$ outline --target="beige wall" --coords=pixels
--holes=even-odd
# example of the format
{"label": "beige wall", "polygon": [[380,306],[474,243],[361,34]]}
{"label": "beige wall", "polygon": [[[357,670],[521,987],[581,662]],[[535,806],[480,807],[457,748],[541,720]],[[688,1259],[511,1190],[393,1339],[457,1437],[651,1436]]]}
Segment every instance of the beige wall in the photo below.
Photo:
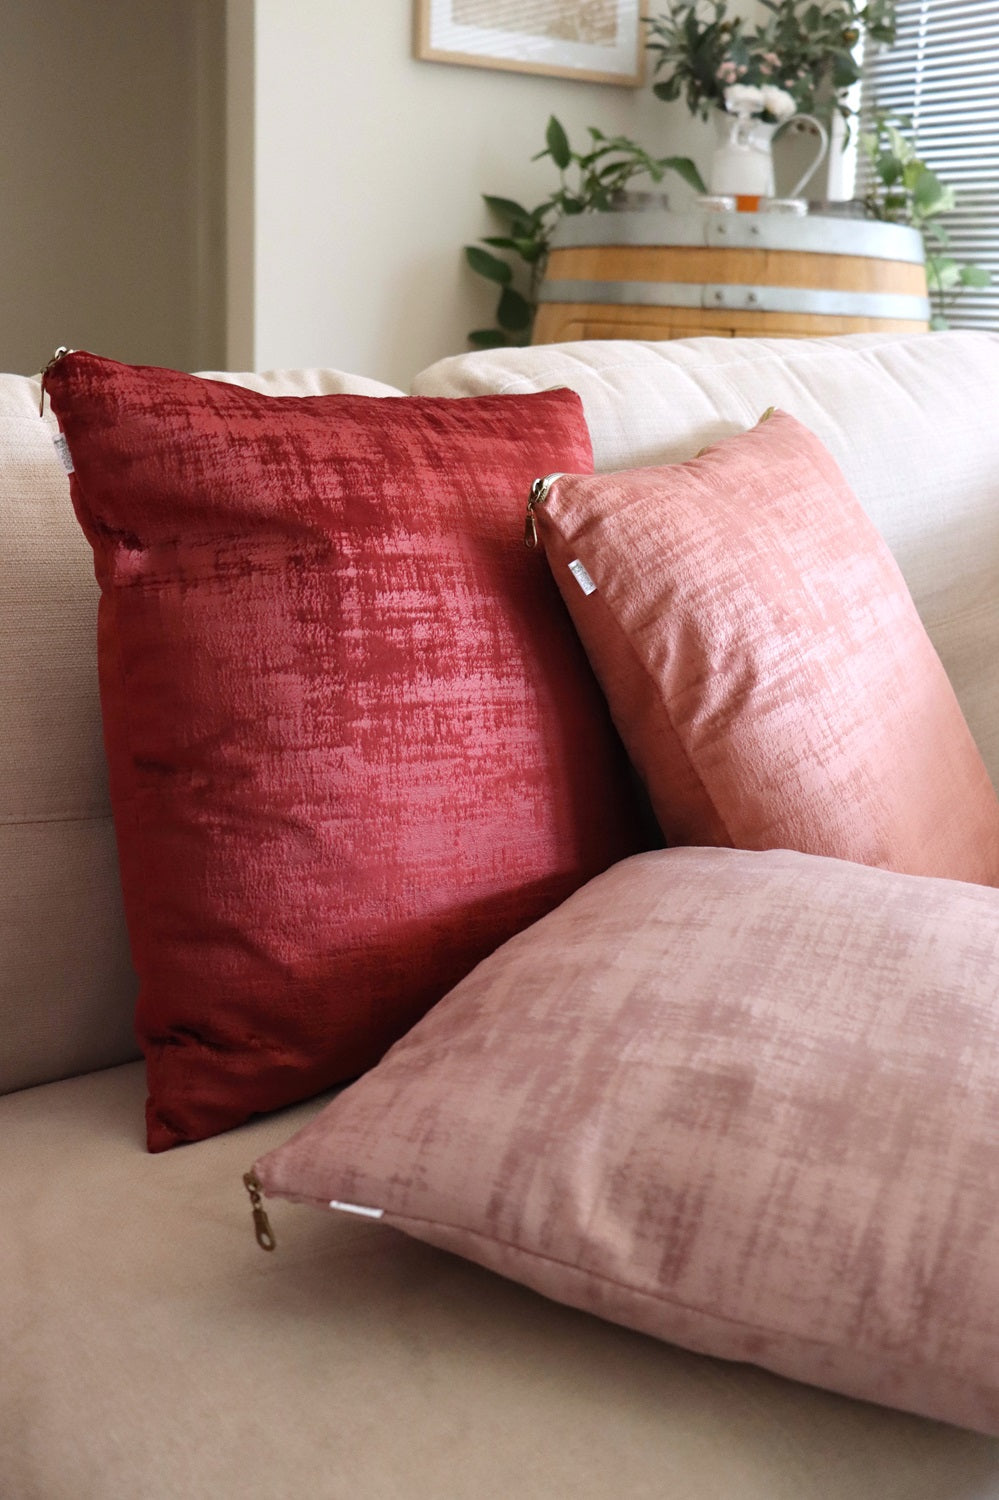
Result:
{"label": "beige wall", "polygon": [[[555,112],[578,142],[589,124],[638,137],[651,151],[673,154],[697,150],[705,167],[711,136],[679,106],[666,107],[642,90],[421,61],[412,57],[411,0],[231,0],[230,108],[245,116],[248,93],[253,92],[253,151],[247,154],[245,138],[231,134],[229,151],[243,156],[230,184],[231,364],[251,363],[258,368],[329,363],[402,385],[431,360],[464,349],[467,329],[491,322],[493,297],[464,264],[460,246],[495,230],[479,198],[484,190],[536,203],[554,183],[551,163],[531,164],[530,158],[543,144],[547,116]],[[677,177],[670,190],[688,198]]]}
{"label": "beige wall", "polygon": [[[0,237],[0,368],[34,371],[58,342],[126,359],[191,368],[334,364],[406,386],[414,373],[435,358],[464,349],[467,329],[491,322],[494,296],[465,266],[460,247],[495,229],[479,197],[485,190],[535,203],[555,182],[551,163],[531,163],[551,112],[582,142],[588,124],[634,136],[654,152],[694,154],[706,172],[712,135],[680,105],[666,107],[642,90],[414,60],[412,53],[412,0],[4,0],[0,77],[0,151],[4,232]],[[668,188],[680,206],[689,192],[673,177]]]}
{"label": "beige wall", "polygon": [[224,360],[223,131],[223,0],[3,0],[0,34],[0,199],[4,225],[0,239],[0,369],[35,372],[59,342],[129,360],[195,368]]}

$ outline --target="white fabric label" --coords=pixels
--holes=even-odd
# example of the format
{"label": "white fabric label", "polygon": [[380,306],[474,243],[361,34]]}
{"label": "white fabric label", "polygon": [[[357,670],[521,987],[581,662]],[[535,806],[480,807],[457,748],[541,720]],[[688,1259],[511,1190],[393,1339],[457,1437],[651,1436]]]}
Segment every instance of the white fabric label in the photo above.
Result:
{"label": "white fabric label", "polygon": [[569,569],[585,595],[589,595],[596,591],[596,585],[580,560],[574,559],[568,563]]}
{"label": "white fabric label", "polygon": [[383,1216],[384,1210],[335,1200],[331,1200],[329,1204],[330,1209],[351,1213],[360,1216],[375,1219],[379,1219]]}
{"label": "white fabric label", "polygon": [[67,474],[73,474],[74,466],[67,441],[63,433],[59,432],[53,438],[53,444],[57,454]]}

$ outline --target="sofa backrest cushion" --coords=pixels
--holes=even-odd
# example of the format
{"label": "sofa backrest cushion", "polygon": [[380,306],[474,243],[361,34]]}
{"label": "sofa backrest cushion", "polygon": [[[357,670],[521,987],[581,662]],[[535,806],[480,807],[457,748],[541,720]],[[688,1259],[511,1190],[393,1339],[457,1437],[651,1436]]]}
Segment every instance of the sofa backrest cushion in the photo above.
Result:
{"label": "sofa backrest cushion", "polygon": [[39,419],[39,383],[27,377],[4,375],[0,381],[0,699],[0,1013],[4,1041],[0,1054],[0,1091],[5,1092],[75,1073],[119,1063],[137,1054],[131,1019],[135,990],[121,908],[97,695],[95,622],[97,595],[91,556],[69,507],[67,476],[53,448],[54,419]]}
{"label": "sofa backrest cushion", "polygon": [[[40,420],[38,379],[4,374],[0,379],[0,817],[0,1093],[128,1061],[138,1055],[133,1019],[136,985],[123,918],[100,719],[96,661],[97,588],[90,549],[73,516],[66,473],[52,443],[58,427],[48,407]],[[276,394],[317,395],[348,391],[396,396],[395,389],[334,370],[219,377]]]}
{"label": "sofa backrest cushion", "polygon": [[563,383],[578,391],[584,402],[598,471],[687,460],[703,447],[754,424],[767,406],[776,405],[801,420],[828,448],[898,562],[924,624],[943,663],[994,783],[999,786],[999,429],[993,413],[999,401],[999,334],[959,331],[916,335],[855,335],[811,340],[701,339],[654,343],[606,341],[477,352],[440,361],[416,377],[415,392],[456,396],[492,391],[522,392]]}

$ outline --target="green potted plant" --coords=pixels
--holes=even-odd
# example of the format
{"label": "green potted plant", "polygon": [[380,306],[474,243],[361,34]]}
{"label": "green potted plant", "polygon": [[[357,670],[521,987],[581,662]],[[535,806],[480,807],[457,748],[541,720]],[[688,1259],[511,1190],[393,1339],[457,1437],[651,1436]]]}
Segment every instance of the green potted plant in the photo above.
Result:
{"label": "green potted plant", "polygon": [[946,313],[954,301],[967,289],[987,286],[992,278],[987,270],[973,263],[961,263],[946,253],[951,239],[939,217],[955,208],[955,190],[944,183],[919,155],[915,139],[907,133],[908,122],[881,111],[872,117],[871,128],[859,135],[859,146],[869,166],[869,185],[863,199],[867,214],[879,220],[910,225],[921,232],[925,246],[927,282],[933,309],[931,328],[942,329],[949,327]]}
{"label": "green potted plant", "polygon": [[655,58],[653,93],[667,101],[684,97],[692,113],[715,120],[716,140],[709,178],[711,193],[736,195],[740,207],[756,207],[760,198],[774,196],[773,140],[778,129],[794,120],[796,131],[809,130],[817,139],[820,147],[790,195],[796,196],[826,153],[829,138],[826,125],[813,111],[828,118],[834,107],[845,117],[850,113],[844,94],[860,75],[854,52],[862,34],[873,42],[890,42],[895,34],[895,0],[760,0],[770,15],[755,26],[728,11],[728,0],[671,0],[663,14],[650,18],[648,46]]}
{"label": "green potted plant", "polygon": [[470,331],[468,341],[477,348],[529,344],[540,287],[553,231],[564,216],[612,209],[615,195],[637,176],[646,176],[658,184],[669,170],[677,172],[695,191],[703,193],[706,188],[694,163],[687,157],[652,158],[639,144],[623,136],[607,137],[598,127],[589,127],[590,148],[580,153],[574,150],[561,123],[553,115],[547,123],[545,147],[532,160],[550,158],[559,173],[559,183],[542,202],[529,210],[511,199],[484,193],[483,200],[504,226],[503,234],[483,237],[479,244],[464,247],[470,269],[498,286],[495,326]]}
{"label": "green potted plant", "polygon": [[729,14],[728,0],[671,0],[664,12],[649,19],[647,48],[655,57],[653,93],[666,102],[684,97],[691,111],[707,119],[713,110],[730,108],[730,90],[753,90],[757,96],[753,113],[767,123],[776,123],[794,112],[828,113],[832,106],[846,117],[851,113],[843,95],[860,77],[854,50],[862,35],[872,44],[890,44],[896,36],[895,0],[779,0],[759,0],[770,16],[763,22],[751,27],[741,16]]}

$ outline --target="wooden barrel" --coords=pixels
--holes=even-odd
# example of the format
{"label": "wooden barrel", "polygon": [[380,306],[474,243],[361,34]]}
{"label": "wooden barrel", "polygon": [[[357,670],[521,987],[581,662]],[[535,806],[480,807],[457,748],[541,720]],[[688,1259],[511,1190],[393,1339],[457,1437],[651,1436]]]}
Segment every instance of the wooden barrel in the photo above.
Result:
{"label": "wooden barrel", "polygon": [[702,335],[810,336],[871,331],[926,331],[929,317],[923,243],[919,232],[906,226],[847,218],[705,211],[679,213],[662,210],[597,213],[564,218],[554,234],[532,337],[535,344],[590,338],[666,339]]}

